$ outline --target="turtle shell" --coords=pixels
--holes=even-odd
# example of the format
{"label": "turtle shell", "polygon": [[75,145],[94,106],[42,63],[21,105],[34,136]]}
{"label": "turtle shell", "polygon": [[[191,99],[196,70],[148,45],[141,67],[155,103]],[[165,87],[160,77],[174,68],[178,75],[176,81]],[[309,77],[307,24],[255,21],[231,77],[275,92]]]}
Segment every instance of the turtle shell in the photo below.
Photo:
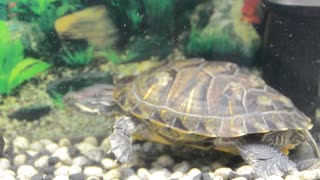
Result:
{"label": "turtle shell", "polygon": [[297,109],[289,99],[266,84],[260,77],[240,68],[235,64],[229,62],[211,61],[209,62],[202,59],[190,59],[170,63],[159,68],[138,76],[136,78],[125,83],[118,83],[114,91],[114,98],[118,103],[122,109],[126,111],[154,127],[160,127],[168,129],[172,132],[176,132],[183,135],[192,135],[208,137],[238,137],[249,134],[258,133],[264,133],[272,131],[283,131],[291,129],[297,130],[308,129],[312,127],[311,120],[305,115]]}

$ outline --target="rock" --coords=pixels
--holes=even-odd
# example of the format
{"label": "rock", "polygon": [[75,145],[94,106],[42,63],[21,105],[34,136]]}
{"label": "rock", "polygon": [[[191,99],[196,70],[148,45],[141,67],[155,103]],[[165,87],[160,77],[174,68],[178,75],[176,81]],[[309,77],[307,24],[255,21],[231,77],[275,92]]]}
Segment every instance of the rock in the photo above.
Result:
{"label": "rock", "polygon": [[31,180],[43,180],[44,175],[42,174],[37,174],[33,175],[30,179]]}
{"label": "rock", "polygon": [[65,138],[61,138],[58,143],[59,146],[63,146],[68,147],[71,145],[71,141],[69,139]]}
{"label": "rock", "polygon": [[107,170],[112,169],[118,166],[118,164],[115,160],[108,158],[104,158],[101,162],[101,163],[105,170],[106,169]]}
{"label": "rock", "polygon": [[29,179],[34,175],[38,173],[36,169],[33,167],[29,165],[23,165],[19,167],[17,171],[17,178],[20,179]]}
{"label": "rock", "polygon": [[187,175],[190,177],[192,177],[192,178],[197,176],[201,174],[202,173],[201,170],[200,170],[197,168],[192,168],[192,169],[188,171]]}
{"label": "rock", "polygon": [[[27,158],[25,154],[17,154],[14,158],[13,160],[13,164],[16,166],[18,166],[22,165],[26,163]],[[1,170],[1,166],[0,168]]]}
{"label": "rock", "polygon": [[113,169],[109,171],[103,175],[103,180],[119,180],[121,176],[120,171],[117,169]]}
{"label": "rock", "polygon": [[230,179],[232,180],[247,180],[247,178],[243,177],[237,177],[235,178]]}
{"label": "rock", "polygon": [[[93,6],[77,12],[64,16],[60,18],[55,21],[55,28],[58,35],[61,39],[65,39],[82,40],[82,39],[87,40],[89,44],[94,46],[98,49],[105,49],[113,45],[117,39],[116,32],[117,31],[113,23],[109,17],[107,9],[102,5],[98,6]],[[87,24],[87,22],[90,22],[90,26],[85,26],[82,24]]]}
{"label": "rock", "polygon": [[43,149],[43,145],[38,141],[35,141],[31,143],[29,147],[30,150],[37,151],[38,152],[42,150]]}
{"label": "rock", "polygon": [[54,143],[50,143],[50,144],[45,145],[45,149],[49,151],[51,154],[55,152],[59,147],[58,144]]}
{"label": "rock", "polygon": [[178,172],[186,173],[190,168],[190,164],[186,161],[182,161],[182,162],[177,164],[173,167],[173,171],[175,172],[180,171]]}
{"label": "rock", "polygon": [[247,165],[243,166],[242,166],[237,169],[236,172],[242,175],[251,174],[253,172],[253,168],[251,166]]}
{"label": "rock", "polygon": [[57,157],[61,160],[60,161],[68,165],[71,165],[72,164],[72,160],[69,155],[68,150],[68,148],[66,147],[61,147],[57,149],[52,155],[52,157]]}
{"label": "rock", "polygon": [[79,143],[81,144],[77,144],[76,146],[80,151],[81,153],[90,159],[95,162],[100,162],[102,159],[104,155],[103,150],[102,150],[98,147],[95,146],[91,144],[85,143]]}
{"label": "rock", "polygon": [[54,171],[54,175],[58,176],[59,175],[69,175],[69,173],[70,167],[65,165],[63,166],[62,166],[58,168]]}
{"label": "rock", "polygon": [[164,180],[168,179],[168,176],[169,178],[171,174],[170,171],[169,171],[166,169],[160,169],[162,170],[154,171],[155,172],[151,173],[150,178],[150,180]]}
{"label": "rock", "polygon": [[133,176],[129,176],[126,180],[141,180],[141,178],[136,175],[131,175]]}
{"label": "rock", "polygon": [[92,136],[87,136],[89,137],[85,137],[85,140],[84,138],[83,143],[87,143],[93,145],[94,146],[98,146],[98,141],[96,137]]}
{"label": "rock", "polygon": [[174,160],[168,155],[161,155],[161,157],[160,155],[154,163],[152,163],[152,166],[156,166],[157,168],[157,166],[169,168],[173,166],[174,164]]}
{"label": "rock", "polygon": [[70,174],[69,179],[72,180],[86,180],[86,175],[82,172],[78,172],[80,173]]}
{"label": "rock", "polygon": [[230,174],[232,170],[231,168],[221,167],[223,168],[216,169],[214,173],[215,173],[216,176],[220,176],[224,178],[222,179],[228,179]]}
{"label": "rock", "polygon": [[39,169],[40,168],[42,168],[48,165],[48,162],[49,156],[45,155],[46,156],[43,156],[39,158],[34,162],[34,166]]}
{"label": "rock", "polygon": [[102,177],[103,175],[103,171],[100,167],[94,166],[88,166],[90,167],[85,167],[83,172],[84,172],[85,175],[89,176],[93,176]]}
{"label": "rock", "polygon": [[52,165],[52,166],[59,162],[60,159],[57,157],[49,157],[47,163],[49,164],[47,165]]}
{"label": "rock", "polygon": [[32,121],[38,120],[42,117],[49,114],[51,110],[51,107],[48,105],[43,105],[36,104],[25,107],[22,107],[16,111],[8,115],[9,118],[14,119]]}
{"label": "rock", "polygon": [[29,142],[26,138],[21,136],[17,136],[13,141],[14,148],[17,148],[19,150],[25,150],[29,147],[30,143]]}
{"label": "rock", "polygon": [[82,172],[82,168],[79,166],[75,165],[71,165],[69,170],[69,174],[77,174],[81,172]]}
{"label": "rock", "polygon": [[279,176],[273,175],[270,176],[266,179],[269,180],[283,180],[283,178]]}
{"label": "rock", "polygon": [[12,170],[11,172],[7,170],[1,170],[0,173],[0,179],[7,180],[16,180],[15,175],[15,174]]}
{"label": "rock", "polygon": [[178,171],[179,172],[175,172],[171,174],[170,179],[178,179],[182,178],[184,174],[182,172]]}
{"label": "rock", "polygon": [[319,169],[315,169],[313,170],[309,170],[301,171],[300,174],[300,178],[306,180],[319,179],[320,177],[320,171]]}
{"label": "rock", "polygon": [[11,168],[11,164],[9,160],[5,158],[0,158],[0,170],[7,170]]}
{"label": "rock", "polygon": [[69,179],[68,175],[57,175],[59,176],[55,176],[52,180],[69,180]]}
{"label": "rock", "polygon": [[137,176],[142,179],[149,179],[150,175],[151,175],[147,169],[145,168],[139,168],[137,171]]}
{"label": "rock", "polygon": [[79,156],[72,159],[72,164],[75,165],[82,167],[86,166],[91,165],[91,162],[87,157],[83,156]]}

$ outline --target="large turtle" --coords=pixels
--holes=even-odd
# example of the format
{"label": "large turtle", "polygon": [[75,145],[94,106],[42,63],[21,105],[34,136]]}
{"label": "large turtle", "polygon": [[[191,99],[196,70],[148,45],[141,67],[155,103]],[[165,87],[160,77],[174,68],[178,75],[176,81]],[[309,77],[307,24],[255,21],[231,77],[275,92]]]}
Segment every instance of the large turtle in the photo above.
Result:
{"label": "large turtle", "polygon": [[[132,154],[131,145],[131,136],[138,138],[166,144],[179,144],[204,149],[214,149],[241,155],[243,159],[253,166],[256,176],[265,177],[271,175],[283,175],[295,172],[297,168],[295,163],[286,156],[289,150],[306,141],[310,142],[315,153],[315,157],[319,159],[319,152],[316,144],[309,132],[312,125],[311,120],[294,106],[292,102],[286,97],[267,85],[262,79],[248,71],[240,69],[237,65],[227,62],[214,61],[208,62],[202,59],[191,59],[182,61],[172,62],[159,68],[125,81],[119,82],[114,88],[109,85],[98,85],[85,89],[85,95],[74,93],[67,95],[67,99],[76,99],[78,107],[88,110],[89,105],[99,108],[93,112],[100,112],[105,106],[109,106],[115,102],[126,114],[113,124],[114,130],[110,138],[111,150],[120,162],[128,162]],[[113,89],[113,97],[111,92]]]}

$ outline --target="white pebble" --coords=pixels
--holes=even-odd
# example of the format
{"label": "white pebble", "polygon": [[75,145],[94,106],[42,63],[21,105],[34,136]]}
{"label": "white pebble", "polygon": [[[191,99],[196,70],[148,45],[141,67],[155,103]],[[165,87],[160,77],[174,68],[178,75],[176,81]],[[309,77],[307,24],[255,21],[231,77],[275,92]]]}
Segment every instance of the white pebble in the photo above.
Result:
{"label": "white pebble", "polygon": [[67,175],[57,175],[59,176],[55,176],[52,180],[69,180],[69,176]]}
{"label": "white pebble", "polygon": [[181,161],[183,162],[177,164],[173,167],[173,171],[175,172],[180,171],[178,172],[186,173],[190,168],[190,164],[188,162],[184,161]]}
{"label": "white pebble", "polygon": [[155,162],[154,161],[153,166],[168,167],[170,167],[174,165],[174,161],[170,156],[166,155],[162,155],[160,156],[159,156]]}
{"label": "white pebble", "polygon": [[17,136],[13,141],[13,143],[14,147],[20,150],[24,150],[28,148],[30,144],[27,138],[21,136]]}
{"label": "white pebble", "polygon": [[83,156],[78,156],[72,159],[72,163],[73,165],[77,165],[81,167],[89,165],[89,159],[87,157]]}
{"label": "white pebble", "polygon": [[98,141],[97,141],[96,137],[92,136],[90,136],[86,137],[83,141],[83,143],[87,143],[93,145],[93,146],[97,146],[98,145]]}
{"label": "white pebble", "polygon": [[214,173],[215,173],[216,176],[222,176],[224,180],[225,179],[228,179],[229,178],[229,174],[230,174],[232,170],[233,169],[224,167],[222,168],[216,169]]}
{"label": "white pebble", "polygon": [[14,165],[18,166],[23,165],[25,164],[27,159],[26,155],[22,154],[18,154],[14,157],[13,161]]}
{"label": "white pebble", "polygon": [[49,144],[55,143],[51,140],[49,139],[42,139],[38,141],[40,142],[40,143],[45,146]]}
{"label": "white pebble", "polygon": [[0,179],[7,180],[16,180],[15,177],[15,175],[11,173],[6,170],[2,171],[1,169],[0,174]]}
{"label": "white pebble", "polygon": [[282,180],[284,179],[280,176],[272,175],[268,177],[267,180]]}
{"label": "white pebble", "polygon": [[92,166],[88,166],[90,167],[85,167],[83,172],[88,176],[93,176],[102,177],[103,175],[103,171],[100,167]]}
{"label": "white pebble", "polygon": [[[285,180],[300,180],[302,179],[298,176],[292,175],[287,175],[285,178]],[[303,177],[303,179],[304,179],[304,178]]]}
{"label": "white pebble", "polygon": [[110,142],[108,138],[106,138],[101,142],[100,147],[104,152],[106,154],[109,152],[110,148]]}
{"label": "white pebble", "polygon": [[49,156],[45,155],[46,156],[43,156],[39,158],[34,162],[34,166],[37,168],[42,168],[48,165],[48,162]]}
{"label": "white pebble", "polygon": [[29,179],[34,175],[38,173],[36,169],[33,167],[29,165],[23,165],[19,167],[17,171],[17,178],[20,179]]}
{"label": "white pebble", "polygon": [[126,180],[141,180],[140,177],[139,177],[136,175],[131,175],[133,176],[129,176]]}
{"label": "white pebble", "polygon": [[25,151],[26,153],[32,157],[33,157],[38,154],[38,152],[33,150],[29,150]]}
{"label": "white pebble", "polygon": [[98,147],[91,144],[85,143],[80,143],[75,146],[80,150],[81,153],[90,159],[96,162],[100,162],[102,159],[104,155],[103,151]]}
{"label": "white pebble", "polygon": [[96,176],[89,176],[85,179],[88,180],[100,180],[100,178]]}
{"label": "white pebble", "polygon": [[50,144],[45,145],[45,149],[51,153],[53,153],[59,148],[58,144],[54,143],[50,143]]}
{"label": "white pebble", "polygon": [[168,178],[171,174],[168,170],[164,169],[161,170],[153,172],[150,176],[150,179],[148,180],[164,180],[168,179]]}
{"label": "white pebble", "polygon": [[150,175],[151,175],[147,169],[145,168],[139,168],[137,171],[138,178],[139,177],[142,179],[149,179]]}
{"label": "white pebble", "polygon": [[68,175],[69,173],[70,167],[65,165],[59,167],[54,171],[54,175],[56,176],[61,175]]}
{"label": "white pebble", "polygon": [[74,174],[82,172],[82,168],[79,166],[75,165],[71,165],[69,169],[69,174]]}
{"label": "white pebble", "polygon": [[61,147],[57,149],[52,155],[52,157],[57,157],[61,160],[60,161],[68,165],[71,165],[72,164],[72,160],[69,155],[67,147]]}
{"label": "white pebble", "polygon": [[188,176],[193,177],[197,176],[197,175],[201,174],[201,171],[197,168],[191,168],[193,169],[189,170],[188,174],[187,172]]}
{"label": "white pebble", "polygon": [[116,180],[120,179],[120,171],[117,169],[113,169],[109,171],[103,175],[103,180]]}
{"label": "white pebble", "polygon": [[305,180],[309,180],[318,179],[320,178],[320,169],[316,169],[312,170],[308,170],[302,171],[300,173],[300,178]]}
{"label": "white pebble", "polygon": [[181,172],[180,171],[172,173],[169,179],[178,179],[182,178],[184,174]]}
{"label": "white pebble", "polygon": [[236,172],[242,175],[249,174],[251,174],[253,172],[253,168],[250,166],[248,165],[244,165],[246,166],[242,166],[237,169]]}
{"label": "white pebble", "polygon": [[247,178],[243,177],[238,177],[231,179],[232,180],[247,180]]}
{"label": "white pebble", "polygon": [[7,170],[11,168],[11,164],[9,160],[5,158],[0,158],[0,170]]}
{"label": "white pebble", "polygon": [[101,162],[101,163],[105,170],[106,169],[107,170],[112,169],[118,166],[117,162],[115,160],[108,158],[104,158]]}
{"label": "white pebble", "polygon": [[61,138],[63,139],[60,139],[58,143],[60,147],[61,146],[66,146],[67,147],[71,145],[71,144],[70,140],[66,138]]}
{"label": "white pebble", "polygon": [[29,147],[30,150],[33,150],[38,152],[42,150],[43,149],[43,145],[38,141],[35,141],[31,143]]}
{"label": "white pebble", "polygon": [[218,175],[217,175],[213,177],[213,180],[224,180],[224,178],[222,176]]}

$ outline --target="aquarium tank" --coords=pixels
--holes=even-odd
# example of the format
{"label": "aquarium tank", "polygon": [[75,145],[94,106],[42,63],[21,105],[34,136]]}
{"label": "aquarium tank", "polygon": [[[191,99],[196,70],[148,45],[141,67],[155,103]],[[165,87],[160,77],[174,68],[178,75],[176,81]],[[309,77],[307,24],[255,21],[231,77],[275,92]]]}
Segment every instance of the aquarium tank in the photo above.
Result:
{"label": "aquarium tank", "polygon": [[0,5],[0,179],[9,180],[184,180],[306,179],[311,180],[320,179],[320,59],[320,0],[314,0],[103,0],[1,0]]}

